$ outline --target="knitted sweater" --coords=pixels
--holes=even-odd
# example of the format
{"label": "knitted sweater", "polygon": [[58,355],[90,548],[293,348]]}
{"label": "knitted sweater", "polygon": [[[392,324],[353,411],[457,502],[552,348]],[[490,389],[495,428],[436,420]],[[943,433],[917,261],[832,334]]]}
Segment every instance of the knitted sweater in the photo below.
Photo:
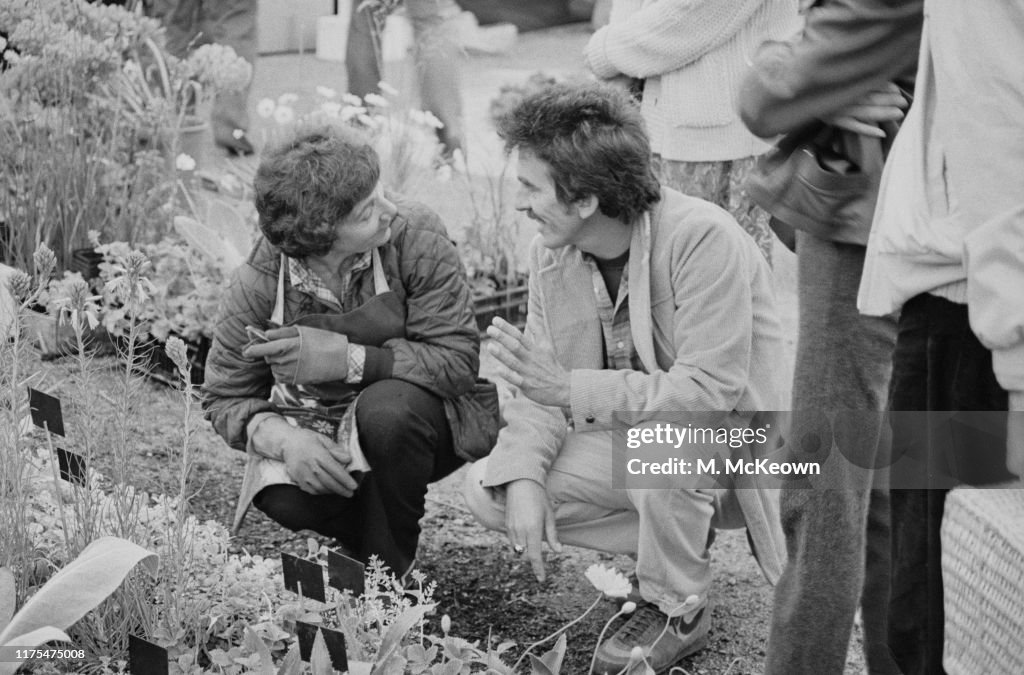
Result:
{"label": "knitted sweater", "polygon": [[762,154],[771,146],[748,131],[736,113],[739,87],[751,56],[765,40],[786,40],[801,28],[795,0],[614,0],[610,23],[592,35],[584,54],[588,68],[602,80],[622,74],[646,80],[642,106],[654,152],[671,161],[716,161],[738,159]]}

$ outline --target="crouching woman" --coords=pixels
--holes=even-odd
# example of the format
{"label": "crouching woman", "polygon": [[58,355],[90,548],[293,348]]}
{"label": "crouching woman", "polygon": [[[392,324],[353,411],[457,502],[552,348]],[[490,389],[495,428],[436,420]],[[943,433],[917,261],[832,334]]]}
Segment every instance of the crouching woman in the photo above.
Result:
{"label": "crouching woman", "polygon": [[334,539],[358,559],[377,554],[398,576],[409,570],[415,558],[427,485],[453,472],[474,449],[458,439],[485,437],[497,420],[459,410],[470,403],[479,361],[479,344],[465,272],[438,216],[422,205],[383,194],[378,156],[365,138],[344,127],[304,128],[265,155],[254,180],[256,210],[262,235],[245,263],[236,271],[223,299],[203,386],[203,403],[207,418],[230,446],[249,454],[234,530],[238,527],[250,503],[290,530],[309,530]]}

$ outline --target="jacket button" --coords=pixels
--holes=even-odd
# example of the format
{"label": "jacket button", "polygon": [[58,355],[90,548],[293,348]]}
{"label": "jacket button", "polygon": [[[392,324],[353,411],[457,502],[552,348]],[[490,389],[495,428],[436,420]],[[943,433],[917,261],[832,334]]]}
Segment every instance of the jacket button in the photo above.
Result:
{"label": "jacket button", "polygon": [[592,415],[588,415],[584,420],[588,423],[594,423],[596,418]]}

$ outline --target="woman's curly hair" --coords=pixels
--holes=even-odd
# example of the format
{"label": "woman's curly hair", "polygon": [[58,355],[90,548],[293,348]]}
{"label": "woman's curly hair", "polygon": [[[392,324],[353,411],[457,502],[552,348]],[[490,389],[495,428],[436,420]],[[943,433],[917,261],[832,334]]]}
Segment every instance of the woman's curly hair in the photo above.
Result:
{"label": "woman's curly hair", "polygon": [[498,131],[508,151],[517,148],[527,149],[548,165],[559,201],[568,204],[591,195],[596,195],[601,213],[631,224],[660,199],[660,187],[652,169],[650,145],[639,108],[626,93],[610,86],[596,83],[552,84],[528,96],[498,120]]}
{"label": "woman's curly hair", "polygon": [[269,150],[261,160],[254,179],[255,203],[261,230],[268,241],[290,257],[297,258],[323,255],[329,251],[336,237],[335,230],[338,223],[348,215],[356,204],[371,194],[380,179],[379,157],[367,138],[350,128],[340,125],[320,125],[295,129],[289,138]]}

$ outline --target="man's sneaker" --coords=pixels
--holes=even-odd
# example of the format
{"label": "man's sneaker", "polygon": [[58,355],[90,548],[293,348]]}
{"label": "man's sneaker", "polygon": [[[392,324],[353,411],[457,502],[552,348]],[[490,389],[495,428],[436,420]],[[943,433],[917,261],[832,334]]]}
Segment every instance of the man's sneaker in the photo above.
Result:
{"label": "man's sneaker", "polygon": [[643,597],[640,595],[639,586],[639,581],[636,572],[634,571],[627,575],[627,579],[631,585],[631,589],[627,596],[622,598],[613,598],[618,609],[621,610],[624,604],[628,602],[633,602],[638,606],[644,603]]}
{"label": "man's sneaker", "polygon": [[618,631],[599,646],[596,656],[595,672],[601,675],[612,675],[623,670],[629,662],[633,647],[641,646],[649,664],[658,674],[665,672],[680,660],[702,649],[706,644],[710,626],[711,608],[709,602],[697,610],[686,615],[670,618],[653,604],[644,602]]}

